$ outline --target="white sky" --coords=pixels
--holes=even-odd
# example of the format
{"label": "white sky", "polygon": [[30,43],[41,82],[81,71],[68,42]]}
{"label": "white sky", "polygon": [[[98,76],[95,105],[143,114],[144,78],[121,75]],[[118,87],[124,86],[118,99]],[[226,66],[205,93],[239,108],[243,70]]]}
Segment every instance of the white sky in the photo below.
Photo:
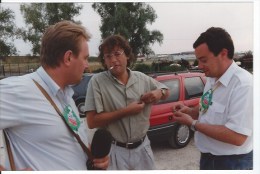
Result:
{"label": "white sky", "polygon": [[[254,12],[253,14],[254,5],[252,1],[218,2],[213,3],[200,1],[200,3],[195,1],[191,2],[170,2],[165,1],[163,2],[155,2],[149,3],[154,9],[158,17],[153,24],[148,26],[149,29],[158,29],[164,36],[163,44],[161,46],[157,43],[151,46],[156,54],[167,54],[193,50],[192,45],[199,35],[207,29],[212,26],[225,28],[230,34],[233,39],[236,52],[253,50],[253,38]],[[92,38],[89,43],[90,51],[90,55],[97,55],[101,37],[99,27],[101,24],[99,15],[91,7],[92,3],[84,3],[84,6],[81,12],[81,15],[77,17],[90,32],[92,34]],[[20,12],[18,3],[2,3],[2,7],[7,7],[15,11],[16,23],[18,27],[25,26],[23,18]],[[30,44],[26,44],[21,40],[16,40],[15,44],[20,52],[20,55],[24,55],[30,53]]]}

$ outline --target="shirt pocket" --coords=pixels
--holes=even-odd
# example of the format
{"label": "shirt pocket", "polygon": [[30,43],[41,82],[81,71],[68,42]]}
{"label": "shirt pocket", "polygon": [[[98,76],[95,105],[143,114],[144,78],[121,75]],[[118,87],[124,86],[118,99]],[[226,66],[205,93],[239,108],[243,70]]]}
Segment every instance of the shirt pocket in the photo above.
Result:
{"label": "shirt pocket", "polygon": [[209,121],[211,124],[222,125],[224,124],[225,120],[224,114],[226,106],[222,104],[215,101],[213,101],[211,106],[210,106],[211,108],[211,112],[209,116]]}

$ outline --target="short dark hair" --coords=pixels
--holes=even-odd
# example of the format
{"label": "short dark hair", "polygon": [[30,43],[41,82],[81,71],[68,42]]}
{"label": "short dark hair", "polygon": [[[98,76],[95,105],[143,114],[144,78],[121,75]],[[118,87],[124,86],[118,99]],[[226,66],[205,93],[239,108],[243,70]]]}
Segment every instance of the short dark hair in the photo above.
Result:
{"label": "short dark hair", "polygon": [[231,37],[227,31],[221,28],[217,27],[211,27],[201,34],[198,38],[194,43],[193,46],[194,50],[196,48],[200,45],[204,43],[206,43],[210,51],[216,56],[220,53],[223,48],[227,49],[228,51],[228,57],[231,59],[233,59],[234,53],[234,47],[233,42]]}
{"label": "short dark hair", "polygon": [[42,66],[48,66],[54,68],[59,66],[62,59],[66,51],[71,50],[77,57],[80,51],[80,47],[79,43],[84,39],[89,42],[90,37],[91,37],[84,27],[78,24],[74,23],[73,22],[64,20],[48,27],[45,32],[42,38],[41,50],[40,57]]}
{"label": "short dark hair", "polygon": [[130,67],[134,60],[134,55],[131,48],[129,43],[123,36],[119,35],[111,35],[104,39],[103,43],[99,46],[99,55],[98,57],[104,68],[107,69],[107,68],[104,61],[104,50],[106,50],[110,52],[114,49],[113,48],[117,46],[118,47],[124,50],[125,55],[128,57],[127,63],[127,67]]}

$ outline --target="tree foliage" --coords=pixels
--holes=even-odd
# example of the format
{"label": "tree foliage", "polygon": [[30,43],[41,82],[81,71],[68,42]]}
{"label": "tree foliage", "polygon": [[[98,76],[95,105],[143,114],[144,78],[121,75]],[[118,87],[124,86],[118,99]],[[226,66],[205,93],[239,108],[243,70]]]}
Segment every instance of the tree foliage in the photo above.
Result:
{"label": "tree foliage", "polygon": [[253,53],[252,51],[248,51],[244,53],[244,54],[239,60],[241,63],[241,67],[242,67],[248,70],[252,70],[253,68]]}
{"label": "tree foliage", "polygon": [[24,40],[24,41],[28,41],[31,42],[32,46],[32,51],[33,55],[38,55],[40,52],[40,40],[46,28],[47,27],[56,23],[62,20],[68,20],[80,23],[79,21],[75,21],[73,18],[78,15],[80,14],[80,10],[82,9],[82,5],[80,5],[72,3],[37,3],[27,4],[23,3],[20,7],[21,12],[25,20],[26,25],[27,25],[26,29],[22,29],[20,32]]}
{"label": "tree foliage", "polygon": [[133,50],[134,55],[142,54],[146,55],[154,53],[148,45],[156,43],[157,41],[160,45],[163,39],[163,35],[160,31],[156,30],[150,31],[147,28],[147,24],[152,24],[157,17],[154,10],[150,5],[144,3],[137,2],[133,3],[94,3],[92,6],[95,11],[101,16],[101,23],[100,30],[102,34],[101,36],[103,39],[108,36],[115,34],[119,34],[125,37],[129,42]]}
{"label": "tree foliage", "polygon": [[243,58],[253,58],[253,53],[250,49],[249,51],[247,51],[243,54],[245,55],[241,57]]}
{"label": "tree foliage", "polygon": [[14,12],[8,8],[6,9],[0,6],[0,54],[1,58],[3,56],[16,55],[17,53],[17,51],[13,43],[12,42],[15,38],[16,34],[15,34],[17,30],[14,20],[15,19]]}

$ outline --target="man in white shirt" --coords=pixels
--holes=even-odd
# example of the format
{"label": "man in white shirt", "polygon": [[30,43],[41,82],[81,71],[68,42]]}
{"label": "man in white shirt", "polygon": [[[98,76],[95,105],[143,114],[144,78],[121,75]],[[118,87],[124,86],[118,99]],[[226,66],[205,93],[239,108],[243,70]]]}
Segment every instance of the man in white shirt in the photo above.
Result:
{"label": "man in white shirt", "polygon": [[253,77],[249,72],[237,66],[233,60],[234,50],[233,42],[230,36],[224,29],[212,27],[205,32],[201,34],[194,44],[195,54],[199,64],[199,68],[203,70],[208,78],[199,106],[192,108],[181,105],[177,105],[173,107],[174,117],[178,122],[191,126],[191,129],[195,131],[195,144],[201,153],[200,166],[200,170],[234,170],[253,169]]}
{"label": "man in white shirt", "polygon": [[[64,117],[68,116],[67,122],[74,132],[79,135],[84,143],[88,146],[86,127],[85,123],[80,121],[79,114],[72,97],[73,91],[70,85],[79,83],[82,77],[83,72],[88,66],[88,59],[89,55],[88,44],[90,37],[85,28],[69,21],[62,21],[49,27],[43,35],[41,49],[41,66],[36,72],[22,76],[6,78],[0,81],[0,89],[1,93],[0,102],[0,129],[5,131],[8,137],[13,155],[15,165],[17,170],[28,168],[35,170],[86,170],[87,156],[75,138],[66,126],[61,117],[39,89],[34,82],[35,81],[43,87],[60,110]],[[94,166],[105,170],[108,166],[109,160],[108,156],[100,159],[94,159]],[[4,169],[1,165],[0,169]]]}

